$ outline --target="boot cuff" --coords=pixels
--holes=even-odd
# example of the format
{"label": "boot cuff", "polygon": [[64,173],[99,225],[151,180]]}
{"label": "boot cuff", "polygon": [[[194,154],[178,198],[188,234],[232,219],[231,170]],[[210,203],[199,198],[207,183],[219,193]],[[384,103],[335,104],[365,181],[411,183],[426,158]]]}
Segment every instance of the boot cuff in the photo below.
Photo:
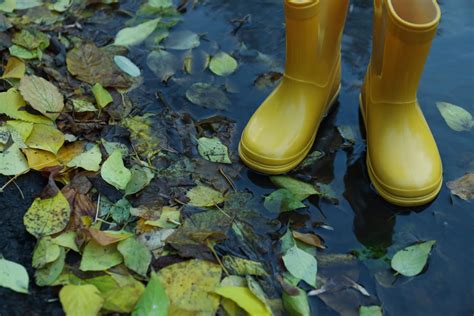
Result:
{"label": "boot cuff", "polygon": [[419,0],[415,1],[411,0],[385,0],[387,7],[388,15],[393,23],[400,28],[408,32],[425,33],[430,33],[436,29],[439,23],[441,15],[441,10],[436,0]]}
{"label": "boot cuff", "polygon": [[304,1],[302,0],[284,0],[285,4],[285,14],[287,18],[299,20],[303,20],[311,18],[318,14],[319,10],[319,0],[308,0]]}

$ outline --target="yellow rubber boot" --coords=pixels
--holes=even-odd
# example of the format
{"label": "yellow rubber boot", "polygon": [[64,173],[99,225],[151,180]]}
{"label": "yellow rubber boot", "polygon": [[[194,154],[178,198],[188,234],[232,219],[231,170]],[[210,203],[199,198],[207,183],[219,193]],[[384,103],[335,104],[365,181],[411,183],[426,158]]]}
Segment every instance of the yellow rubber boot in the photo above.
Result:
{"label": "yellow rubber boot", "polygon": [[305,158],[312,146],[320,123],[337,97],[340,89],[341,66],[340,49],[343,28],[349,0],[285,0],[286,30],[286,67],[284,76],[280,84],[262,104],[251,118],[242,135],[239,150],[240,157],[247,166],[259,172],[270,174],[280,174],[289,171],[295,167]]}
{"label": "yellow rubber boot", "polygon": [[371,61],[368,68],[360,100],[362,115],[365,121],[367,140],[367,166],[370,177],[378,193],[389,202],[402,206],[416,206],[428,203],[436,197],[442,187],[442,165],[437,146],[417,101],[417,90],[423,70],[441,15],[440,9],[435,0],[374,0],[374,41]]}

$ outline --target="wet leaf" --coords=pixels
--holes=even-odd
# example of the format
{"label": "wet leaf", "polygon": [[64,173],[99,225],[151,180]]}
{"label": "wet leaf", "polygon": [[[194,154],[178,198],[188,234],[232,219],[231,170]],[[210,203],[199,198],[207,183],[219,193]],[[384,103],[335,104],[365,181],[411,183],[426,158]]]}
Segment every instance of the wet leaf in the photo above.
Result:
{"label": "wet leaf", "polygon": [[26,172],[30,169],[27,161],[20,149],[18,145],[14,142],[9,148],[4,151],[0,153],[0,174],[8,176],[13,176],[21,174]]}
{"label": "wet leaf", "polygon": [[28,232],[37,238],[39,238],[61,232],[65,228],[69,221],[71,209],[69,203],[61,192],[59,191],[54,197],[42,200],[38,198],[34,200],[31,206],[25,214],[23,220],[23,222]]}
{"label": "wet leaf", "polygon": [[65,312],[67,316],[97,316],[102,307],[103,299],[98,290],[95,286],[88,284],[84,285],[67,285],[63,287],[59,293],[59,298]]}
{"label": "wet leaf", "polygon": [[473,173],[469,173],[454,181],[448,182],[447,185],[450,190],[451,190],[451,194],[455,195],[459,197],[464,200],[468,201],[474,197],[474,175]]}
{"label": "wet leaf", "polygon": [[185,56],[184,61],[184,69],[188,74],[195,75],[204,71],[208,67],[210,60],[210,55],[203,50],[199,49],[197,50],[193,50],[191,51]]}
{"label": "wet leaf", "polygon": [[132,316],[167,316],[169,307],[170,301],[163,286],[160,281],[156,274],[152,271],[150,280],[147,285],[145,291],[138,301],[132,314]]}
{"label": "wet leaf", "polygon": [[287,273],[284,273],[284,280],[282,281],[283,289],[282,299],[285,310],[292,316],[310,316],[311,314],[307,293],[296,286],[300,280],[294,277]]}
{"label": "wet leaf", "polygon": [[117,33],[114,43],[114,45],[121,46],[132,46],[137,45],[143,42],[156,28],[161,18],[157,18],[140,24],[133,27],[124,28]]}
{"label": "wet leaf", "polygon": [[204,185],[198,185],[187,192],[187,197],[190,199],[189,204],[198,207],[209,207],[217,205],[223,202],[224,200],[223,194],[209,187]]}
{"label": "wet leaf", "polygon": [[383,316],[382,307],[374,305],[372,306],[360,306],[359,311],[359,316]]}
{"label": "wet leaf", "polygon": [[63,145],[65,140],[64,134],[54,127],[49,125],[39,124],[34,124],[32,131],[25,143],[28,147],[38,149],[44,150],[52,153],[57,154],[59,150]]}
{"label": "wet leaf", "polygon": [[20,293],[28,293],[29,276],[25,268],[21,265],[11,261],[5,259],[0,256],[0,286],[7,288]]}
{"label": "wet leaf", "polygon": [[294,277],[303,280],[308,284],[316,288],[317,262],[315,258],[306,252],[302,250],[295,245],[287,250],[286,253],[282,258],[286,268]]}
{"label": "wet leaf", "polygon": [[437,107],[446,122],[450,128],[456,131],[460,132],[465,131],[469,131],[474,125],[474,120],[471,114],[463,108],[459,106],[445,102],[437,102]]}
{"label": "wet leaf", "polygon": [[114,56],[114,61],[117,66],[123,71],[132,77],[139,77],[141,73],[140,69],[129,59],[127,58],[128,57],[116,55],[118,56]]}
{"label": "wet leaf", "polygon": [[192,85],[186,92],[186,96],[189,101],[194,104],[207,108],[221,110],[226,110],[231,103],[224,92],[217,88],[207,83],[203,83],[199,82]]}
{"label": "wet leaf", "polygon": [[250,315],[262,315],[260,316],[268,315],[272,315],[268,311],[264,303],[251,292],[249,288],[245,287],[229,286],[225,286],[219,288],[214,291],[221,296],[233,301],[243,309]]}
{"label": "wet leaf", "polygon": [[356,141],[356,138],[353,130],[351,126],[343,125],[339,126],[337,126],[337,129],[339,133],[344,140],[344,143],[341,145],[344,147],[350,147],[354,145]]}
{"label": "wet leaf", "polygon": [[219,304],[219,298],[212,293],[219,284],[221,277],[221,269],[219,265],[207,261],[194,259],[184,262],[174,264],[162,269],[158,272],[158,277],[162,285],[163,285],[170,300],[169,315],[215,315]]}
{"label": "wet leaf", "polygon": [[294,238],[307,244],[321,249],[325,249],[326,248],[319,237],[318,235],[307,233],[302,233],[295,231],[292,232]]}
{"label": "wet leaf", "polygon": [[97,104],[100,108],[104,108],[105,107],[109,104],[113,102],[113,99],[110,93],[103,87],[98,83],[97,83],[92,87],[92,91],[95,97]]}
{"label": "wet leaf", "polygon": [[409,277],[415,276],[421,273],[427,262],[430,253],[433,246],[436,242],[435,240],[425,242],[421,243],[408,247],[397,252],[394,256],[391,261],[391,265],[394,270],[403,275]]}
{"label": "wet leaf", "polygon": [[262,263],[233,256],[226,255],[222,259],[223,264],[230,273],[243,276],[250,275],[263,276],[267,275]]}
{"label": "wet leaf", "polygon": [[168,8],[173,6],[172,0],[149,0],[148,3],[150,6],[158,8]]}
{"label": "wet leaf", "polygon": [[67,167],[74,168],[82,168],[86,170],[97,172],[100,168],[100,164],[102,160],[102,155],[99,147],[97,144],[93,144],[90,148],[71,159],[66,165]]}
{"label": "wet leaf", "polygon": [[150,168],[138,166],[139,165],[134,165],[131,169],[131,178],[127,185],[125,190],[125,194],[128,195],[134,194],[139,192],[149,185],[149,184],[154,177],[154,173],[152,172]]}
{"label": "wet leaf", "polygon": [[106,270],[119,264],[123,261],[123,257],[117,249],[115,244],[106,246],[102,246],[93,240],[92,240],[85,246],[80,266],[81,271],[101,271]]}
{"label": "wet leaf", "polygon": [[60,247],[56,244],[52,242],[51,238],[47,236],[40,239],[37,244],[34,250],[32,260],[32,266],[35,268],[40,268],[44,267],[48,263],[55,261],[59,257],[60,253]]}
{"label": "wet leaf", "polygon": [[121,253],[124,259],[124,263],[128,268],[137,273],[145,277],[152,258],[151,252],[143,245],[134,238],[129,238],[120,242],[117,246],[118,251]]}
{"label": "wet leaf", "polygon": [[25,73],[26,69],[25,63],[21,60],[18,58],[14,57],[10,57],[4,70],[3,74],[1,78],[5,78],[22,79]]}
{"label": "wet leaf", "polygon": [[113,186],[118,189],[123,190],[127,187],[127,185],[131,178],[131,173],[124,165],[121,152],[119,150],[115,150],[103,164],[101,170],[101,175],[104,180],[105,181]]}
{"label": "wet leaf", "polygon": [[194,48],[200,46],[200,40],[199,36],[195,33],[191,31],[187,30],[179,31],[174,32],[167,38],[165,42],[165,46],[167,49],[178,50],[186,50]]}
{"label": "wet leaf", "polygon": [[0,108],[0,114],[5,114],[11,118],[20,120],[28,122],[37,123],[49,124],[52,122],[45,117],[37,115],[31,114],[23,109],[26,104],[23,98],[20,94],[14,87],[5,92],[0,93],[0,104],[3,104]]}
{"label": "wet leaf", "polygon": [[278,72],[271,71],[266,73],[260,74],[254,82],[254,84],[257,88],[262,90],[263,89],[269,88],[274,86],[276,82],[277,82],[282,78],[283,74],[279,72]]}
{"label": "wet leaf", "polygon": [[147,65],[158,78],[162,81],[168,81],[168,79],[174,75],[179,67],[179,62],[176,56],[166,51],[162,50],[153,50],[147,57]]}
{"label": "wet leaf", "polygon": [[304,208],[307,206],[301,202],[293,193],[286,189],[280,189],[273,192],[265,198],[264,204],[265,208],[271,212],[278,214],[283,212],[287,212],[298,209]]}
{"label": "wet leaf", "polygon": [[32,107],[53,120],[55,120],[63,109],[64,107],[64,102],[63,97],[56,86],[42,78],[33,75],[31,76],[24,76],[21,80],[19,89],[25,101],[27,101]]}
{"label": "wet leaf", "polygon": [[212,138],[202,137],[198,139],[198,150],[200,155],[205,159],[212,162],[230,164],[232,163],[229,158],[228,148],[221,142],[219,138],[215,137]]}
{"label": "wet leaf", "polygon": [[233,73],[234,73],[238,66],[237,62],[233,57],[228,54],[224,52],[220,52],[215,55],[212,58],[209,65],[210,70],[215,74],[219,76],[227,76]]}
{"label": "wet leaf", "polygon": [[42,268],[35,271],[35,283],[39,286],[50,286],[54,284],[61,274],[64,268],[66,255],[64,249],[60,247],[60,252],[59,256],[55,261],[48,264]]}
{"label": "wet leaf", "polygon": [[301,201],[307,198],[312,195],[316,195],[320,193],[312,185],[293,178],[288,177],[284,176],[273,176],[269,179],[277,186],[286,189],[293,193],[297,199]]}

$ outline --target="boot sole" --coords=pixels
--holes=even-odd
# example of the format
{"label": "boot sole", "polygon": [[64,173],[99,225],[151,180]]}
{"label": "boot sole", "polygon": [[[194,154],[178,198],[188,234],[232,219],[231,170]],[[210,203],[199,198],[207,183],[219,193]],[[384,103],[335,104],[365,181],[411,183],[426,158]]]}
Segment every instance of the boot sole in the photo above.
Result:
{"label": "boot sole", "polygon": [[[273,164],[275,165],[265,164],[260,162],[247,156],[242,148],[243,146],[241,142],[239,142],[238,150],[240,158],[246,166],[256,171],[266,174],[274,175],[283,174],[293,169],[301,163],[307,155],[311,149],[313,145],[316,138],[317,132],[319,128],[319,124],[314,133],[311,140],[305,148],[296,158],[291,161],[284,164]],[[338,89],[333,97],[330,102],[325,114],[322,118],[319,123],[326,117],[336,102],[341,90],[341,85],[339,85]]]}
{"label": "boot sole", "polygon": [[[443,178],[441,178],[439,183],[434,190],[426,194],[421,195],[413,197],[400,196],[389,191],[385,189],[385,188],[378,179],[373,170],[372,165],[370,159],[369,151],[367,149],[367,156],[366,163],[368,172],[370,179],[379,195],[387,201],[395,205],[405,207],[412,207],[425,205],[433,201],[438,195],[441,190],[443,182]],[[362,103],[361,95],[359,95],[359,105],[362,116],[364,122],[364,126],[367,132],[367,125],[365,115],[364,107]]]}

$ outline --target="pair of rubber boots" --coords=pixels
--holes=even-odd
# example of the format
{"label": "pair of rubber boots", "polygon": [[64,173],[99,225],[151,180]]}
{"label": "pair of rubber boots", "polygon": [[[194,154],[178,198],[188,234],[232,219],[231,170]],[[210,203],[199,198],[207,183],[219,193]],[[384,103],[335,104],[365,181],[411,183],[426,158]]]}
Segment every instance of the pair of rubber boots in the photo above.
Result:
{"label": "pair of rubber boots", "polygon": [[[360,97],[360,109],[365,123],[367,143],[367,166],[369,175],[378,193],[389,202],[402,206],[416,206],[428,203],[436,197],[442,187],[442,165],[437,146],[417,101],[417,89],[429,51],[439,23],[441,12],[436,0],[374,0],[373,50]],[[286,20],[286,69],[281,83],[256,111],[243,132],[239,148],[240,157],[246,165],[257,171],[268,174],[282,174],[296,167],[305,157],[313,145],[319,125],[336,100],[340,90],[341,72],[341,41],[349,0],[284,0]]]}

